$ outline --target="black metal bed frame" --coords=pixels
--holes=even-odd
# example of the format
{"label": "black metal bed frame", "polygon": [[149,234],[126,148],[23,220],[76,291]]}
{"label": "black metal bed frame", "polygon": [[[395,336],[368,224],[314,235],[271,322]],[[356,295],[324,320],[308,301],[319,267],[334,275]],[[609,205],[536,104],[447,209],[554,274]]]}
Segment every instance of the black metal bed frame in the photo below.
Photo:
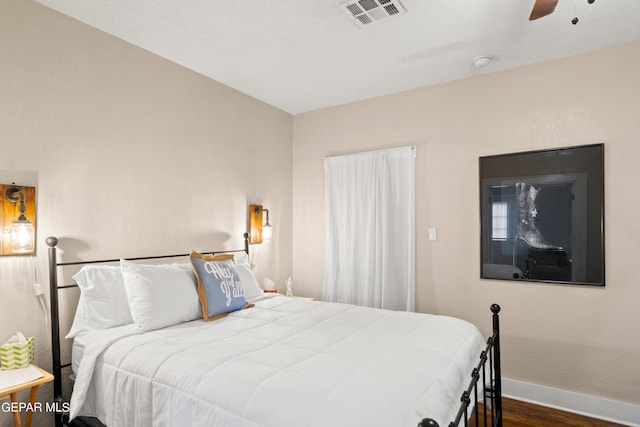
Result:
{"label": "black metal bed frame", "polygon": [[[58,283],[57,272],[59,267],[74,266],[81,266],[91,264],[103,264],[119,262],[121,258],[86,261],[62,262],[57,262],[57,249],[58,239],[55,237],[48,237],[45,242],[48,246],[49,267],[50,301],[52,356],[52,368],[54,377],[53,386],[54,390],[53,395],[54,402],[58,404],[57,408],[63,408],[62,404],[64,400],[62,394],[62,369],[69,367],[71,363],[61,363],[61,356],[60,329],[59,306],[59,298],[58,291],[64,289],[77,288],[78,284],[60,285]],[[154,260],[184,257],[188,257],[188,254],[177,254],[127,258],[123,258],[129,261]],[[244,249],[205,252],[209,254],[243,252],[249,254],[249,246],[248,233],[244,233]],[[55,426],[58,427],[68,424],[68,414],[60,412],[56,412],[55,417]]]}
{"label": "black metal bed frame", "polygon": [[[492,336],[487,340],[486,348],[481,352],[477,366],[473,369],[468,387],[461,395],[461,404],[455,419],[449,423],[447,427],[458,427],[463,420],[465,427],[469,426],[470,419],[474,421],[473,427],[487,426],[502,427],[503,412],[502,407],[502,391],[500,350],[499,313],[501,309],[498,304],[492,304],[490,308],[492,312],[493,330]],[[422,420],[418,427],[440,427],[434,419],[427,418]],[[480,392],[483,399],[477,399]],[[487,361],[489,366],[487,376]],[[482,407],[478,406],[482,402]]]}
{"label": "black metal bed frame", "polygon": [[[502,399],[500,362],[499,305],[494,304],[490,307],[493,314],[493,335],[488,339],[486,348],[480,355],[478,364],[471,374],[471,380],[468,387],[462,394],[460,407],[455,419],[449,423],[447,427],[457,427],[464,419],[464,427],[468,427],[470,418],[475,415],[475,427],[484,426],[502,427]],[[53,385],[53,398],[58,408],[62,408],[64,400],[62,393],[62,369],[69,367],[71,363],[61,363],[61,354],[59,304],[59,290],[78,287],[78,284],[59,285],[57,274],[59,267],[114,263],[120,261],[120,258],[88,261],[62,262],[57,262],[57,249],[58,239],[54,237],[48,237],[45,242],[48,246],[51,323]],[[164,255],[129,258],[124,258],[129,261],[136,261],[188,257],[189,254]],[[242,252],[249,253],[249,246],[248,233],[244,233],[244,249],[206,252],[210,254]],[[61,427],[68,424],[68,413],[55,412],[55,427]],[[418,427],[436,427],[440,426],[433,419],[424,418]],[[98,420],[76,423],[74,419],[74,425],[85,426],[102,426]],[[478,393],[481,389],[484,416],[480,417]],[[489,374],[487,375],[487,362],[489,362]],[[479,424],[482,419],[485,424]],[[478,385],[481,378],[482,384]]]}

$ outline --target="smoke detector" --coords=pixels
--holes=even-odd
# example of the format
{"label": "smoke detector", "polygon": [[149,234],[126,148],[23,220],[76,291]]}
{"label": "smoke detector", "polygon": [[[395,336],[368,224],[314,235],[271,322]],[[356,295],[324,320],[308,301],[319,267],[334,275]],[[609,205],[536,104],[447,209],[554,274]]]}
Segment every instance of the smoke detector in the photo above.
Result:
{"label": "smoke detector", "polygon": [[354,19],[358,26],[363,27],[396,15],[406,13],[406,10],[399,0],[358,0],[356,1],[348,1],[339,5],[345,12]]}
{"label": "smoke detector", "polygon": [[493,58],[490,56],[484,55],[486,56],[479,56],[473,59],[473,62],[476,68],[483,68],[489,65]]}

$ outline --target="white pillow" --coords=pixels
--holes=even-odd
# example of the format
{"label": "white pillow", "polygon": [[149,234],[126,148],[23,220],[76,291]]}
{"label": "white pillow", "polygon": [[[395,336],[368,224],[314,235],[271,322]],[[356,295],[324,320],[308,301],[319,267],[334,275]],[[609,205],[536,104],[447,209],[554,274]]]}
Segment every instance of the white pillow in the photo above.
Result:
{"label": "white pillow", "polygon": [[73,277],[81,291],[81,295],[79,299],[73,324],[66,338],[72,338],[84,331],[99,329],[104,329],[129,324],[133,322],[128,304],[121,270],[119,266],[104,266],[86,265],[77,273]]}
{"label": "white pillow", "polygon": [[234,254],[234,261],[239,277],[241,281],[245,296],[245,298],[251,298],[257,296],[263,295],[263,290],[259,285],[251,268],[248,255],[244,252]]}
{"label": "white pillow", "polygon": [[141,332],[145,332],[200,318],[202,318],[201,306],[198,298],[195,274],[183,267],[175,265],[147,265],[121,260],[121,265],[124,284],[133,321]]}

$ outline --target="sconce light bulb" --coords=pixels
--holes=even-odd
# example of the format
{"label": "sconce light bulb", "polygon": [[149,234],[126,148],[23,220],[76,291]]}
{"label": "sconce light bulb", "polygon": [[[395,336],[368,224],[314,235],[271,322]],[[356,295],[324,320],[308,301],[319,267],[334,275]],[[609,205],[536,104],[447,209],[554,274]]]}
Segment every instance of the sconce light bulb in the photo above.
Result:
{"label": "sconce light bulb", "polygon": [[272,239],[272,229],[271,225],[267,222],[267,223],[263,225],[262,234],[262,238],[263,242],[270,242]]}
{"label": "sconce light bulb", "polygon": [[35,247],[35,238],[34,240],[35,231],[33,225],[30,221],[13,221],[11,229],[11,248],[13,253],[25,253],[32,252]]}

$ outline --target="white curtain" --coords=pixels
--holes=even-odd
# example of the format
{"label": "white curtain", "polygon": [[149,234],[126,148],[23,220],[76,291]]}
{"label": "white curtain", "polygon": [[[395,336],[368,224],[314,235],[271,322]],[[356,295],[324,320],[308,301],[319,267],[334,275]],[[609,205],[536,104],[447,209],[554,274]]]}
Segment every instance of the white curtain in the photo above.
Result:
{"label": "white curtain", "polygon": [[325,266],[323,288],[323,299],[327,301],[348,303],[386,309],[415,311],[415,168],[416,146],[392,149],[368,152],[325,158],[325,207],[326,233]]}

